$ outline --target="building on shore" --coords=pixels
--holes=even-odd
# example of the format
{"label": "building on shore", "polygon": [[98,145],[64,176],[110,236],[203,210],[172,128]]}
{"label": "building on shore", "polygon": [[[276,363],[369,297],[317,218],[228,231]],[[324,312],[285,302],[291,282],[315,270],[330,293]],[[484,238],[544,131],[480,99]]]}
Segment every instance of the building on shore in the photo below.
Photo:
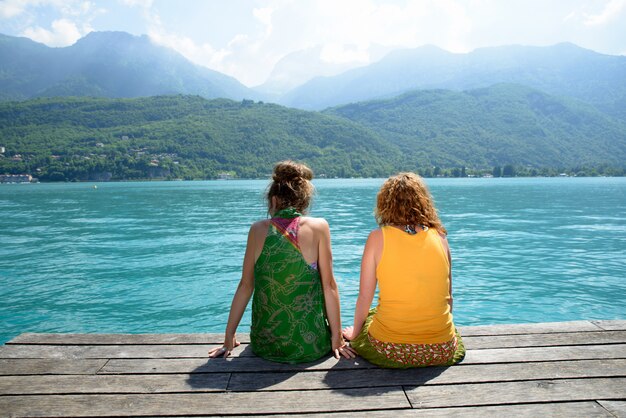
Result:
{"label": "building on shore", "polygon": [[6,174],[4,175],[0,175],[0,183],[28,183],[33,182],[33,177],[29,174]]}

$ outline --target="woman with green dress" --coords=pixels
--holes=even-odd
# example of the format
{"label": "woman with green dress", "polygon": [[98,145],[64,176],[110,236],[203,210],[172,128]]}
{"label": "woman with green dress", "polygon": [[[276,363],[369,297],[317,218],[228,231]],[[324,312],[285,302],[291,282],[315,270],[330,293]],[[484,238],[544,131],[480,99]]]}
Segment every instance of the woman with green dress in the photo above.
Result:
{"label": "woman with green dress", "polygon": [[355,352],[346,344],[341,331],[339,296],[332,268],[332,257],[329,226],[325,219],[303,216],[309,206],[314,189],[311,183],[313,173],[306,165],[284,160],[275,166],[272,181],[267,193],[268,208],[271,219],[257,221],[250,228],[243,264],[242,277],[233,299],[226,329],[224,346],[210,350],[209,357],[228,356],[239,343],[234,334],[250,298],[253,297],[250,339],[252,351],[259,356],[272,361],[292,363],[306,362],[318,359],[330,352],[336,357],[354,358]]}

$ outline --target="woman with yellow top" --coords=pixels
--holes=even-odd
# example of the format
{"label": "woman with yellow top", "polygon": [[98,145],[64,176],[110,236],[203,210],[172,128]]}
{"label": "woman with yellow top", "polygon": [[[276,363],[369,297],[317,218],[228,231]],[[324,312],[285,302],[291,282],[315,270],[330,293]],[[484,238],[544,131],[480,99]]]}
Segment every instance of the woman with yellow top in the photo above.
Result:
{"label": "woman with yellow top", "polygon": [[[375,216],[380,228],[370,233],[363,252],[360,277],[360,288],[354,316],[354,326],[344,329],[343,334],[346,339],[352,340],[351,345],[361,356],[372,363],[382,367],[401,368],[454,364],[464,357],[465,351],[462,341],[454,326],[452,316],[451,260],[445,229],[439,219],[430,194],[423,180],[414,173],[401,173],[385,181],[378,194]],[[379,290],[379,303],[376,309],[369,310],[378,284]]]}

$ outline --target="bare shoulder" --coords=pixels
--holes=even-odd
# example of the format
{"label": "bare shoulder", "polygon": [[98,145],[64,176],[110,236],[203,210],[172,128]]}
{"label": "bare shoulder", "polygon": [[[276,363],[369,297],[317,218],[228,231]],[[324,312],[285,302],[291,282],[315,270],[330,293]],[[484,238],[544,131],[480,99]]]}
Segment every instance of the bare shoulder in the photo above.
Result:
{"label": "bare shoulder", "polygon": [[305,225],[315,230],[320,231],[325,231],[329,230],[329,225],[326,219],[307,216],[303,216],[300,221],[300,225]]}
{"label": "bare shoulder", "polygon": [[377,247],[381,247],[384,240],[384,238],[383,233],[381,228],[376,228],[369,233],[366,243],[366,245],[372,246],[373,245]]}
{"label": "bare shoulder", "polygon": [[437,229],[433,229],[434,231],[439,236],[443,243],[447,245],[447,234]]}
{"label": "bare shoulder", "polygon": [[437,230],[436,231],[436,232],[438,235],[445,250],[448,254],[449,256],[450,252],[450,249],[449,244],[447,240],[447,234],[441,231]]}
{"label": "bare shoulder", "polygon": [[257,234],[264,234],[266,233],[269,226],[270,220],[268,219],[264,219],[266,220],[261,220],[253,223],[250,228],[250,234],[256,235]]}

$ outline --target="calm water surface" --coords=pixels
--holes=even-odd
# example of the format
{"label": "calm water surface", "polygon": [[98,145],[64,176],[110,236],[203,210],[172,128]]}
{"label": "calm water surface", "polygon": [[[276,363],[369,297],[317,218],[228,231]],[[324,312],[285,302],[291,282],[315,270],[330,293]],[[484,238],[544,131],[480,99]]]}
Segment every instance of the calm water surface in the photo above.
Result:
{"label": "calm water surface", "polygon": [[[266,216],[262,195],[266,181],[209,181],[125,183],[77,184],[0,185],[0,343],[24,332],[223,332],[232,296],[238,282],[249,223]],[[459,325],[626,318],[626,178],[552,178],[548,179],[428,179],[429,184],[449,235],[453,258],[453,282],[455,297],[455,323]],[[360,257],[367,234],[375,225],[372,213],[376,193],[383,180],[316,180],[317,192],[311,215],[325,217],[331,225],[335,272],[340,289],[343,321],[350,324],[357,293]],[[238,330],[249,332],[250,316],[249,308]]]}

